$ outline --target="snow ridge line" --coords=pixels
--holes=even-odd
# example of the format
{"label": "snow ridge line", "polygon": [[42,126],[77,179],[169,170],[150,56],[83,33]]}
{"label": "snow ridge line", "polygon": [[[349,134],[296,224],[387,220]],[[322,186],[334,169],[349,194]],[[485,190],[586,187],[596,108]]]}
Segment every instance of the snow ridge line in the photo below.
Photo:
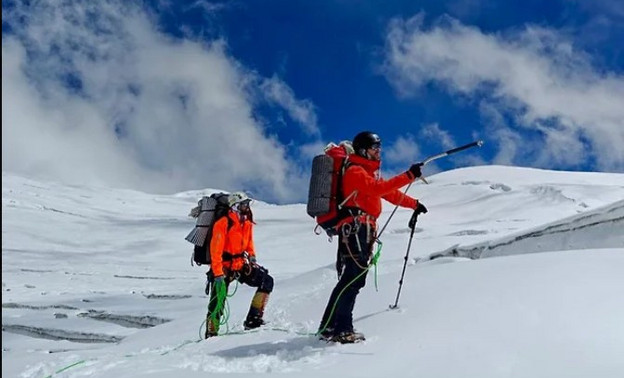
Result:
{"label": "snow ridge line", "polygon": [[515,236],[502,238],[497,241],[488,241],[479,243],[472,246],[460,247],[457,244],[443,251],[432,253],[427,257],[419,259],[415,259],[416,262],[423,261],[427,261],[443,257],[463,257],[473,259],[477,259],[494,256],[491,252],[502,247],[506,247],[527,239],[540,237],[557,234],[570,233],[581,230],[609,224],[624,224],[624,200],[622,200],[579,215],[575,215],[552,223],[541,228]]}

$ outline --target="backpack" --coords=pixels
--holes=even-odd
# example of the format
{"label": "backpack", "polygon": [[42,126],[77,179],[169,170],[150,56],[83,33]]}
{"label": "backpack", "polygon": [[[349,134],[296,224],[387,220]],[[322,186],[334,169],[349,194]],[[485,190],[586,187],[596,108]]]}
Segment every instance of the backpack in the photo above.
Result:
{"label": "backpack", "polygon": [[316,218],[317,226],[314,231],[318,234],[317,229],[320,226],[330,236],[338,234],[334,228],[342,217],[341,208],[344,197],[342,190],[342,177],[348,165],[348,155],[354,152],[350,142],[344,141],[338,145],[331,143],[325,147],[325,154],[317,155],[313,160],[312,165],[307,206],[307,212],[309,216]]}
{"label": "backpack", "polygon": [[[186,237],[185,239],[194,245],[191,263],[193,266],[193,261],[198,265],[208,265],[211,263],[210,250],[210,243],[212,236],[212,230],[215,222],[228,214],[229,207],[228,194],[224,193],[213,193],[212,195],[202,197],[198,202],[198,206],[192,209],[188,216],[197,218],[196,225]],[[228,218],[228,230],[232,225],[232,221]]]}

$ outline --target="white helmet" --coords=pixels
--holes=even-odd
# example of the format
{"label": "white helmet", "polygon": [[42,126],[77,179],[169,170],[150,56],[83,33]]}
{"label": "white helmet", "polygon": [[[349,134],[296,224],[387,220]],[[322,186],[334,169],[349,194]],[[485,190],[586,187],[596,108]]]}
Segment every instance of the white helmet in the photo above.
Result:
{"label": "white helmet", "polygon": [[235,193],[231,193],[228,197],[228,202],[230,207],[232,207],[238,204],[245,202],[249,202],[252,200],[243,192],[233,192]]}

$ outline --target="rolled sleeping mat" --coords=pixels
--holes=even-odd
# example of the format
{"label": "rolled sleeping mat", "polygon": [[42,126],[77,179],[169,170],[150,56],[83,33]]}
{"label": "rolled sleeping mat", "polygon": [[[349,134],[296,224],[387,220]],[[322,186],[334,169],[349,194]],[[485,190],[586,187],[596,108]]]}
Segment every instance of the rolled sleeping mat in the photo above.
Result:
{"label": "rolled sleeping mat", "polygon": [[199,208],[200,206],[200,211],[207,211],[214,210],[216,206],[216,199],[215,199],[211,197],[205,196],[198,202]]}
{"label": "rolled sleeping mat", "polygon": [[314,158],[312,164],[312,170],[309,189],[309,193],[307,207],[307,213],[312,217],[314,217],[328,213],[330,210],[330,206],[332,187],[332,178],[334,161],[331,156],[325,155],[319,155]]}
{"label": "rolled sleeping mat", "polygon": [[186,240],[198,246],[203,246],[206,240],[206,238],[214,222],[217,203],[216,199],[209,197],[203,197],[198,203],[200,211],[199,215],[197,219],[195,228],[186,236]]}
{"label": "rolled sleeping mat", "polygon": [[214,221],[215,214],[217,203],[216,199],[209,197],[203,197],[200,201],[200,212],[196,222],[196,227],[203,227],[212,225]]}
{"label": "rolled sleeping mat", "polygon": [[191,243],[198,246],[204,246],[210,227],[204,226],[200,226],[202,227],[196,227],[187,235],[185,239]]}

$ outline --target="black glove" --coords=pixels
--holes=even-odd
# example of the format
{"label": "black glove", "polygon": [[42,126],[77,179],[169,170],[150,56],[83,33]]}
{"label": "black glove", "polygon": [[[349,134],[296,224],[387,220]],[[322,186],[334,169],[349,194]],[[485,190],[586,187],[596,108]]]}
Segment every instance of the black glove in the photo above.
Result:
{"label": "black glove", "polygon": [[411,229],[414,229],[416,224],[418,215],[422,213],[427,213],[428,211],[426,207],[419,201],[417,207],[414,211],[408,223],[408,227]]}
{"label": "black glove", "polygon": [[419,201],[418,200],[418,204],[416,210],[415,208],[415,213],[421,214],[422,213],[427,213],[428,211],[426,207]]}
{"label": "black glove", "polygon": [[207,275],[207,279],[205,287],[205,294],[209,296],[210,294],[210,287],[214,278],[210,269],[206,274]]}
{"label": "black glove", "polygon": [[421,169],[422,163],[412,164],[408,171],[414,178],[418,178],[422,176]]}

